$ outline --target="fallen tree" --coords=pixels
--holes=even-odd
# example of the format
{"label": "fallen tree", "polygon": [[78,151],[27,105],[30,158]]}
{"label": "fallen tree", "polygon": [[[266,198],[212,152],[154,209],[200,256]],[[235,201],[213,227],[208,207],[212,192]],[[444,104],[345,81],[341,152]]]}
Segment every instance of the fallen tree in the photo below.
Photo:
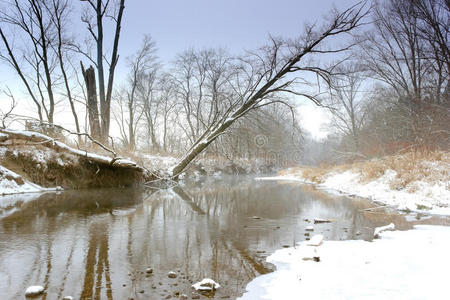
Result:
{"label": "fallen tree", "polygon": [[[362,24],[362,20],[367,14],[366,1],[362,1],[343,12],[335,12],[329,24],[318,33],[313,26],[306,26],[304,36],[296,40],[286,40],[271,37],[271,44],[239,60],[235,74],[229,83],[233,86],[234,92],[229,94],[225,101],[227,105],[221,110],[216,110],[211,122],[182,158],[169,170],[167,176],[176,177],[203,151],[230,127],[233,123],[253,110],[275,103],[281,103],[293,108],[282,95],[291,94],[304,97],[320,105],[319,93],[311,93],[311,85],[307,83],[309,92],[298,92],[298,85],[306,83],[306,78],[311,74],[329,84],[335,68],[339,63],[334,64],[328,67],[323,67],[306,59],[316,55],[335,54],[349,50],[352,45],[330,49],[325,48],[324,42],[332,37],[351,32]],[[309,74],[300,78],[300,73],[301,74]]]}
{"label": "fallen tree", "polygon": [[115,156],[111,157],[88,152],[85,150],[75,149],[61,142],[54,138],[48,136],[41,133],[29,131],[23,131],[7,129],[0,129],[0,133],[3,133],[1,141],[3,143],[15,140],[21,140],[30,143],[38,144],[58,151],[66,152],[86,159],[94,163],[111,166],[111,167],[131,169],[141,172],[146,171],[143,167],[138,165],[136,162],[123,158]]}

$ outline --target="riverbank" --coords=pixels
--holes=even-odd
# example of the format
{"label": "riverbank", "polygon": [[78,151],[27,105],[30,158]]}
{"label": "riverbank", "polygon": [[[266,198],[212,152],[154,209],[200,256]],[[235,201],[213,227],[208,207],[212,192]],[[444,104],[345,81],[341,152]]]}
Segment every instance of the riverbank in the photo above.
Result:
{"label": "riverbank", "polygon": [[280,172],[278,177],[266,178],[262,179],[291,180],[314,184],[321,188],[338,191],[342,193],[367,198],[382,205],[389,206],[401,210],[423,212],[437,214],[450,215],[450,152],[435,151],[427,153],[410,153],[337,166],[307,167],[291,168]]}
{"label": "riverbank", "polygon": [[[95,147],[91,145],[86,149],[80,149],[79,145],[61,138],[53,138],[38,132],[10,130],[3,129],[1,133],[0,146],[0,194],[24,193],[46,191],[50,188],[62,187],[68,189],[73,189],[134,186],[154,179],[165,174],[180,159],[173,156],[140,152],[125,152],[119,153],[101,146]],[[264,160],[239,158],[232,160],[228,158],[202,155],[192,162],[188,168],[178,176],[178,180],[198,180],[203,177],[208,176],[218,177],[223,174],[245,174],[274,172],[273,167]]]}
{"label": "riverbank", "polygon": [[[311,299],[444,299],[450,292],[448,285],[446,273],[450,267],[448,256],[450,252],[450,227],[440,226],[416,225],[413,230],[405,231],[390,231],[381,233],[381,239],[370,242],[360,240],[342,241],[325,241],[318,247],[308,246],[306,242],[301,242],[298,246],[279,250],[267,258],[268,262],[275,264],[277,268],[275,272],[258,277],[247,286],[247,291],[239,300],[259,299],[284,300],[304,298]],[[310,259],[311,252],[316,252],[319,262]]]}

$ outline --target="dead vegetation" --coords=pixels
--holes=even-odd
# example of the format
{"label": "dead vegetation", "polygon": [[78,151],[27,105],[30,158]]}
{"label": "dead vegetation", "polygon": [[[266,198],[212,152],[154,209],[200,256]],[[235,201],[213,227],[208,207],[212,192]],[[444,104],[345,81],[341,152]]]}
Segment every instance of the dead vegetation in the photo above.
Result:
{"label": "dead vegetation", "polygon": [[0,160],[0,163],[7,168],[19,174],[29,181],[45,187],[54,187],[59,186],[72,189],[100,187],[108,187],[129,186],[141,181],[142,177],[142,173],[131,169],[118,169],[111,166],[99,164],[71,154],[57,152],[39,145],[29,146],[23,146],[5,150],[4,155]]}
{"label": "dead vegetation", "polygon": [[315,183],[323,183],[328,175],[347,171],[351,171],[360,174],[360,183],[366,183],[376,180],[384,175],[389,171],[395,172],[395,176],[390,181],[390,187],[397,190],[406,189],[410,192],[414,192],[418,189],[417,182],[422,181],[433,184],[439,181],[450,183],[450,153],[443,151],[412,151],[407,153],[380,158],[339,165],[322,165],[315,167],[299,167],[281,171],[279,175],[296,175]]}
{"label": "dead vegetation", "polygon": [[22,176],[32,182],[45,187],[52,187],[61,186],[65,188],[119,187],[132,185],[149,179],[151,175],[146,173],[144,169],[133,161],[116,156],[112,157],[90,153],[89,151],[72,148],[58,140],[45,135],[34,132],[3,130],[2,134],[6,137],[1,144],[0,164]]}

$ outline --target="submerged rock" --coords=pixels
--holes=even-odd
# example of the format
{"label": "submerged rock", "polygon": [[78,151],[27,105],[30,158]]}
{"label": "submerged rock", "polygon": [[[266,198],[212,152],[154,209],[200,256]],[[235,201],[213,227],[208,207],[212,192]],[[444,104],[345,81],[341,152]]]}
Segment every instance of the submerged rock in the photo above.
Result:
{"label": "submerged rock", "polygon": [[25,292],[25,296],[36,296],[42,294],[44,291],[44,287],[40,286],[31,286],[27,288]]}

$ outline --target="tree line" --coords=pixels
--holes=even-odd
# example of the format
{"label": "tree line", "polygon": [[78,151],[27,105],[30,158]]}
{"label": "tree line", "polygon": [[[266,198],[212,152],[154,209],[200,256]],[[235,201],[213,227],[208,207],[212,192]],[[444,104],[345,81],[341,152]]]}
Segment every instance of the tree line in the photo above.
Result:
{"label": "tree line", "polygon": [[422,149],[449,149],[450,145],[450,89],[449,80],[450,64],[449,39],[450,17],[450,2],[442,0],[394,0],[390,1],[374,1],[370,13],[370,22],[365,29],[354,35],[353,59],[338,67],[340,75],[335,76],[330,87],[330,94],[326,100],[331,109],[333,133],[325,147],[335,152],[337,158],[346,159],[362,158],[398,153],[402,151]]}
{"label": "tree line", "polygon": [[[334,10],[323,24],[306,25],[296,38],[269,37],[268,42],[258,49],[236,56],[221,48],[188,49],[178,54],[172,63],[163,65],[158,58],[156,42],[147,34],[135,53],[124,59],[128,72],[126,79],[117,84],[115,76],[119,56],[119,47],[122,19],[126,17],[125,0],[87,0],[76,2],[65,0],[9,0],[2,3],[0,34],[3,42],[0,58],[14,70],[35,106],[40,129],[52,128],[56,105],[70,106],[76,133],[85,133],[104,144],[118,144],[127,149],[181,155],[180,161],[170,172],[175,176],[201,153],[230,158],[243,157],[255,159],[255,153],[276,154],[282,148],[285,153],[299,150],[304,145],[296,117],[296,99],[307,99],[330,110],[335,134],[338,138],[333,149],[347,156],[366,156],[396,151],[403,147],[422,145],[448,145],[449,97],[449,59],[448,44],[449,2],[442,0],[420,0],[362,1],[343,11]],[[13,116],[12,110],[17,100],[11,91],[5,87],[5,93],[12,101],[11,109],[2,109],[4,127]],[[70,28],[83,23],[85,36],[79,37]],[[119,142],[110,137],[111,123],[118,128]],[[74,10],[81,12],[78,23],[69,17]],[[19,34],[21,39],[14,39],[14,34]]]}

